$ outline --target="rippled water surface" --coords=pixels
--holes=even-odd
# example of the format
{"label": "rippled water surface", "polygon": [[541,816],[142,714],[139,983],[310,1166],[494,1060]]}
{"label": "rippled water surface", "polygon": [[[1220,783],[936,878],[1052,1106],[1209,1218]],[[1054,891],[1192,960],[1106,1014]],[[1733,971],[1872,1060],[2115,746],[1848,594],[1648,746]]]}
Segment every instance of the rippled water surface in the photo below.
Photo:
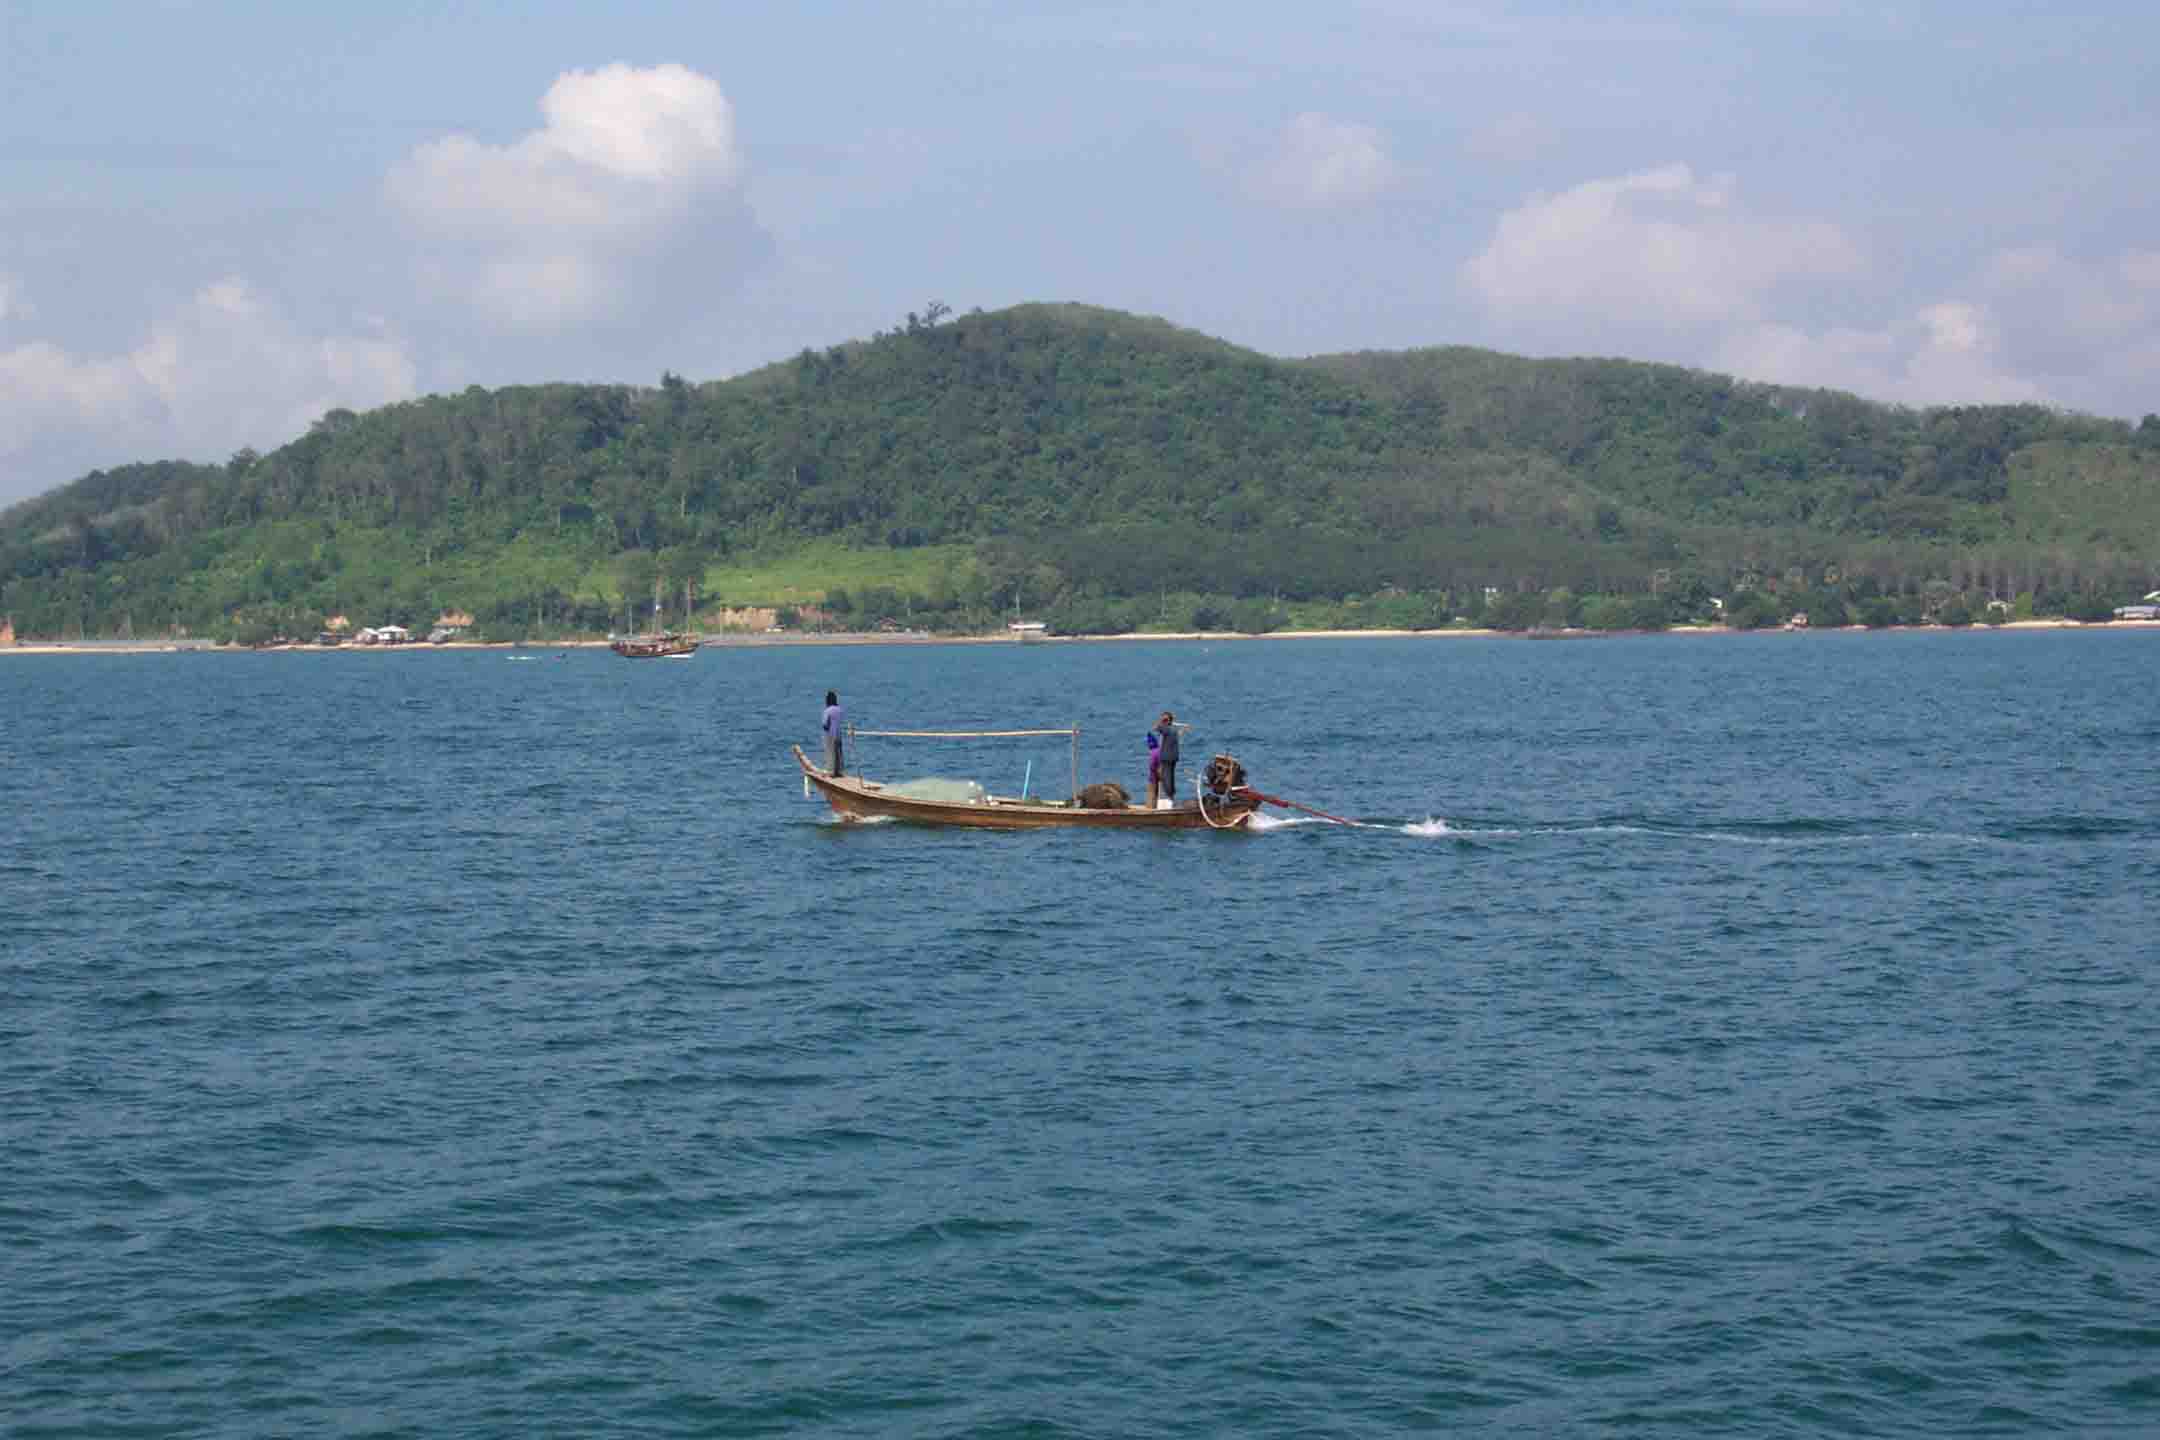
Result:
{"label": "rippled water surface", "polygon": [[[0,1430],[13,1435],[1366,1435],[1404,1431],[1842,1436],[2160,1431],[2160,636],[2115,634],[1779,636],[1557,643],[1457,640],[708,650],[689,663],[628,664],[595,652],[0,658]],[[1229,748],[1266,790],[1368,823],[1348,830],[1294,815],[1258,835],[968,834],[831,823],[792,774],[829,686],[865,728],[1081,726],[1081,778],[1141,783],[1143,730],[1166,704],[1196,724],[1186,764]],[[1064,742],[861,741],[861,769],[1062,791],[1071,774]]]}

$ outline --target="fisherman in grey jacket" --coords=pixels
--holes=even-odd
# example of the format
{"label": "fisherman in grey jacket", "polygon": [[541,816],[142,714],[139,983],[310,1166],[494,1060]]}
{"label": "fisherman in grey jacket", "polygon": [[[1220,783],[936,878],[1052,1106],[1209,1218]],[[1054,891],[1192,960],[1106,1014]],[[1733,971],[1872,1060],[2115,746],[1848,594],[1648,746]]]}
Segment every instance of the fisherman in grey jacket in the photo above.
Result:
{"label": "fisherman in grey jacket", "polygon": [[1155,733],[1160,737],[1156,764],[1160,782],[1159,793],[1175,802],[1176,798],[1175,772],[1179,754],[1178,729],[1171,711],[1165,710],[1161,715]]}

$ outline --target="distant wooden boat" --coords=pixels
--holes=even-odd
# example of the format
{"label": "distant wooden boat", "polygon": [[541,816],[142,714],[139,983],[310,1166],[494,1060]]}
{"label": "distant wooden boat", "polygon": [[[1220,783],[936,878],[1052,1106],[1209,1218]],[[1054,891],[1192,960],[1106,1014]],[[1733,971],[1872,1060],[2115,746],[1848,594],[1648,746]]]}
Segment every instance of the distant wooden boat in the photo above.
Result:
{"label": "distant wooden boat", "polygon": [[1140,804],[1114,808],[1087,808],[1068,801],[988,795],[965,801],[911,797],[859,776],[833,776],[814,764],[798,745],[792,749],[806,783],[817,790],[842,820],[886,819],[924,825],[1005,830],[1076,827],[1152,830],[1242,829],[1246,826],[1265,798],[1240,784],[1219,796],[1210,795],[1168,808],[1150,809]]}
{"label": "distant wooden boat", "polygon": [[656,633],[616,638],[611,644],[611,651],[624,658],[657,658],[688,659],[700,648],[701,641],[697,636],[681,632],[667,631]]}

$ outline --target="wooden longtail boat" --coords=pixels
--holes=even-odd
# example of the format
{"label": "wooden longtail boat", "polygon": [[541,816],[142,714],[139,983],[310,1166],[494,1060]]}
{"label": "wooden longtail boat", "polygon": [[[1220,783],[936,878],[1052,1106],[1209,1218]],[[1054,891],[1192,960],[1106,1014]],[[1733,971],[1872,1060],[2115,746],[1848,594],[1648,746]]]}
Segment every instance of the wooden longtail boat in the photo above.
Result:
{"label": "wooden longtail boat", "polygon": [[617,655],[626,658],[688,658],[700,648],[701,640],[695,635],[672,631],[621,637],[611,643],[610,648]]}
{"label": "wooden longtail boat", "polygon": [[986,794],[979,802],[920,799],[894,793],[881,784],[855,776],[833,776],[815,765],[798,746],[792,748],[806,783],[816,788],[842,820],[887,819],[925,825],[1008,830],[1060,827],[1088,827],[1147,830],[1243,829],[1262,803],[1262,796],[1241,786],[1220,797],[1212,796],[1160,810],[1134,804],[1118,808],[1084,808],[1069,801],[1013,798]]}

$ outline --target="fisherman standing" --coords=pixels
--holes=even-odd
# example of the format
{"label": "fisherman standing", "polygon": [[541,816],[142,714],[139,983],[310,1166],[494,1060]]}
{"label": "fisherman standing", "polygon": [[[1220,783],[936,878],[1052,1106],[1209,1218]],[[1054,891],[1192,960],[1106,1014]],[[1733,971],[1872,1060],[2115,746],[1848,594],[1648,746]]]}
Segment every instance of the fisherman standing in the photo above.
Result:
{"label": "fisherman standing", "polygon": [[843,776],[843,738],[845,722],[844,711],[835,692],[829,690],[826,695],[822,721],[827,772],[835,778]]}
{"label": "fisherman standing", "polygon": [[1175,772],[1179,755],[1178,728],[1171,711],[1164,710],[1154,732],[1157,737],[1155,771],[1160,781],[1160,794],[1175,803],[1176,798]]}

